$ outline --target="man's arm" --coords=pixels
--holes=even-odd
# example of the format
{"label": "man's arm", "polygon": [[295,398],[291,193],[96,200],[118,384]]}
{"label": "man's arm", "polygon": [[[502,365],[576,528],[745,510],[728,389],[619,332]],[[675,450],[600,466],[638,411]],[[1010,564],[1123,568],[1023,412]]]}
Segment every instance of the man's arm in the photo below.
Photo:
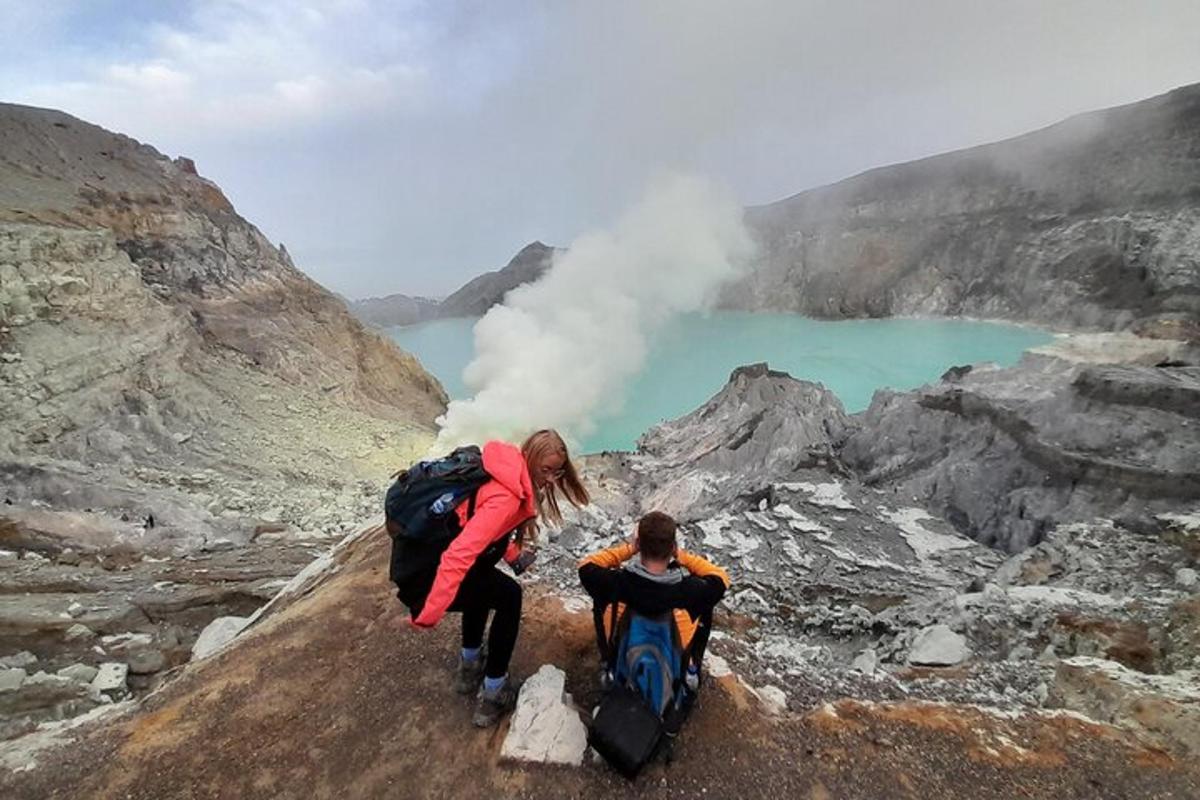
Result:
{"label": "man's arm", "polygon": [[601,606],[614,602],[618,577],[617,568],[637,551],[630,543],[624,543],[587,556],[581,560],[578,570],[581,583],[586,592]]}
{"label": "man's arm", "polygon": [[727,589],[730,585],[730,580],[726,571],[698,555],[679,549],[676,554],[676,560],[680,565],[694,576],[703,577],[714,576],[719,578]]}
{"label": "man's arm", "polygon": [[633,556],[636,550],[630,542],[624,542],[618,545],[599,551],[583,558],[579,563],[580,568],[588,564],[592,564],[606,568],[616,568]]}
{"label": "man's arm", "polygon": [[703,558],[695,554],[680,550],[676,553],[676,559],[680,566],[688,570],[690,574],[681,585],[685,601],[685,609],[693,619],[711,611],[723,597],[730,584],[730,579],[725,571]]}

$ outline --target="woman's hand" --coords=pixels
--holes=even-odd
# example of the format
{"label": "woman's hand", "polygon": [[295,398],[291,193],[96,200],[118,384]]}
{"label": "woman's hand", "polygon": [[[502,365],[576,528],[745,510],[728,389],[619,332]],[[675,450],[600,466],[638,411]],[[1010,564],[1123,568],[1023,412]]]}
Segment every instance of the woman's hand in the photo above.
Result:
{"label": "woman's hand", "polygon": [[510,565],[515,575],[520,575],[532,566],[536,559],[536,552],[529,548],[523,548],[520,552],[517,557]]}

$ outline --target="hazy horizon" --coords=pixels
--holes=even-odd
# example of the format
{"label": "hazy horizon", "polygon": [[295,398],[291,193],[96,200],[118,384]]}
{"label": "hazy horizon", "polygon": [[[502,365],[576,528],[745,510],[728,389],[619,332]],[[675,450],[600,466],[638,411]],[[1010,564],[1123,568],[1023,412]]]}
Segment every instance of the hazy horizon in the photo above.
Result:
{"label": "hazy horizon", "polygon": [[1134,102],[1200,80],[1199,3],[1163,0],[1130,10],[1127,4],[1073,0],[1049,5],[1031,0],[965,5],[947,0],[907,4],[720,2],[511,3],[352,0],[157,2],[1,0],[6,25],[0,39],[0,100],[52,107],[196,161],[201,173],[220,184],[242,215],[289,249],[298,267],[350,299],[394,293],[442,297],[482,271],[497,269],[530,240],[562,246],[587,231],[607,226],[664,170],[708,175],[744,206],[766,203],[873,168],[1017,136],[1079,113]]}

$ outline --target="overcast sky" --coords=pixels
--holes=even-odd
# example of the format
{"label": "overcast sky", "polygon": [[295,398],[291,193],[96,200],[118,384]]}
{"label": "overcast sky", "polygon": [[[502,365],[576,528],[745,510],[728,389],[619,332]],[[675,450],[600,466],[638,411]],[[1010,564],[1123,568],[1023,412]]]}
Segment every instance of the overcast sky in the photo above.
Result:
{"label": "overcast sky", "polygon": [[583,231],[607,224],[663,169],[694,171],[725,183],[744,204],[768,202],[869,168],[1015,135],[1078,112],[1129,102],[1200,80],[1200,0],[830,0],[570,0],[405,2],[400,0],[0,0],[0,99],[53,107],[151,143],[169,155],[188,155],[271,240],[284,242],[301,268],[326,285],[353,298],[394,292],[443,295],[482,270],[498,268],[528,240],[564,244]]}

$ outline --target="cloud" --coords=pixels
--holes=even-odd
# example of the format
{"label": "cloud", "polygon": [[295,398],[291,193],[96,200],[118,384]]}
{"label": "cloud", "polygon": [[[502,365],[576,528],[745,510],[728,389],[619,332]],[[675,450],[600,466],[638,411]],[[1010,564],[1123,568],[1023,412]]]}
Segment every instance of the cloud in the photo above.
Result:
{"label": "cloud", "polygon": [[208,142],[276,135],[297,125],[321,124],[420,107],[429,90],[425,65],[429,43],[417,4],[311,0],[307,2],[221,0],[190,5],[182,20],[152,23],[126,44],[137,56],[113,61],[110,53],[78,58],[70,78],[24,85],[15,93],[20,102],[64,108],[87,119],[153,139]]}
{"label": "cloud", "polygon": [[481,271],[497,268],[532,238],[562,244],[587,229],[608,224],[637,197],[649,175],[666,168],[712,176],[745,203],[762,203],[870,168],[1019,134],[1078,112],[1129,102],[1200,80],[1200,2],[1160,0],[1137,7],[1113,0],[917,0],[886,3],[849,0],[514,0],[498,3],[481,0],[213,0],[169,4],[153,0],[8,0],[0,44],[0,97],[55,107],[196,159],[201,171],[221,184],[241,212],[288,247],[303,270],[351,297],[398,292],[443,295]]}

